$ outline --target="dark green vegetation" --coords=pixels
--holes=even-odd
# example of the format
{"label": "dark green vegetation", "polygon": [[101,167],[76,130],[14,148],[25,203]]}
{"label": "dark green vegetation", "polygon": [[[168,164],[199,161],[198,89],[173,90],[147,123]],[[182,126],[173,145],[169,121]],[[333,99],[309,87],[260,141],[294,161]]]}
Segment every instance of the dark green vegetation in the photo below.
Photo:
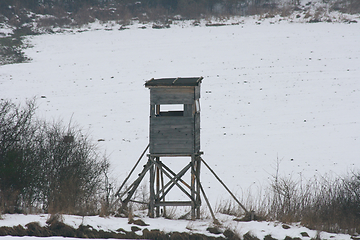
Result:
{"label": "dark green vegetation", "polygon": [[11,36],[0,38],[0,65],[10,64],[15,63],[19,63],[26,62],[30,60],[32,60],[27,57],[26,57],[23,51],[24,48],[31,47],[24,41],[24,37],[30,35],[34,34],[30,28],[26,27],[20,27],[15,29],[13,34]]}
{"label": "dark green vegetation", "polygon": [[[170,16],[175,14],[179,14],[187,18],[199,18],[205,15],[249,15],[267,12],[276,8],[281,5],[285,1],[275,0],[177,0],[144,0],[140,1],[136,0],[2,0],[0,4],[1,14],[8,18],[14,24],[22,20],[11,19],[12,15],[20,15],[24,13],[23,9],[27,9],[34,13],[49,14],[58,18],[63,17],[69,14],[83,13],[87,12],[89,13],[104,12],[96,17],[106,16],[114,21],[120,18],[133,17],[139,17],[144,16],[144,12],[158,18],[164,15]],[[359,0],[324,0],[323,3],[329,3],[331,9],[351,13],[358,13],[360,6]],[[295,7],[301,3],[297,0],[287,1],[289,5]]]}
{"label": "dark green vegetation", "polygon": [[37,212],[78,214],[82,215],[97,214],[99,209],[104,177],[108,167],[107,159],[98,153],[96,147],[80,129],[70,124],[66,127],[60,122],[49,123],[34,117],[36,106],[34,100],[28,101],[24,107],[15,104],[9,100],[0,100],[0,213],[32,213]]}
{"label": "dark green vegetation", "polygon": [[[303,13],[310,16],[312,14],[309,10],[311,5],[311,1],[304,6],[299,5],[299,1],[295,0],[288,0],[285,5],[283,0],[144,0],[140,1],[136,0],[0,0],[0,23],[11,27],[15,31],[9,36],[0,32],[0,65],[25,62],[30,60],[24,55],[23,49],[28,47],[24,41],[23,36],[41,33],[52,33],[55,28],[69,28],[78,27],[98,20],[101,22],[114,21],[122,25],[121,30],[133,20],[138,20],[141,22],[147,22],[152,21],[156,23],[153,27],[158,28],[168,27],[173,20],[193,19],[194,20],[215,17],[219,19],[225,19],[234,16],[260,15],[266,17],[278,15],[285,17],[295,12]],[[314,15],[309,18],[308,22],[315,22],[324,21],[319,18],[320,15],[333,11],[338,11],[346,13],[360,13],[360,1],[356,0],[322,0],[327,7],[317,7]],[[221,24],[209,24],[209,26],[221,26]],[[331,21],[330,18],[325,21]]]}

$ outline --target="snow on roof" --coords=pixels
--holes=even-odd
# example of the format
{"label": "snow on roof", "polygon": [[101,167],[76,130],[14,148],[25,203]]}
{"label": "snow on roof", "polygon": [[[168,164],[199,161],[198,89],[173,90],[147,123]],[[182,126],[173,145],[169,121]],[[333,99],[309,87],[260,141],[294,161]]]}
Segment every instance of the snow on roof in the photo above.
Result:
{"label": "snow on roof", "polygon": [[178,77],[176,78],[167,78],[153,79],[146,81],[145,86],[145,87],[168,86],[198,86],[201,82],[203,78],[204,77],[188,77],[182,78]]}

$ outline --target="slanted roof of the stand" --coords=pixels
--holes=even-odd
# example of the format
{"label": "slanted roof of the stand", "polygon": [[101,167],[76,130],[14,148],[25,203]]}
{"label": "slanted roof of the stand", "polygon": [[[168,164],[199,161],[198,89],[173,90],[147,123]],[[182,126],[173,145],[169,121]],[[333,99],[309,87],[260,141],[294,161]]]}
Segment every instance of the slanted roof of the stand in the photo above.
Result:
{"label": "slanted roof of the stand", "polygon": [[179,78],[167,78],[153,79],[146,81],[145,86],[146,87],[168,86],[170,87],[173,86],[198,86],[201,82],[203,78],[204,77],[186,77],[182,78],[178,77]]}

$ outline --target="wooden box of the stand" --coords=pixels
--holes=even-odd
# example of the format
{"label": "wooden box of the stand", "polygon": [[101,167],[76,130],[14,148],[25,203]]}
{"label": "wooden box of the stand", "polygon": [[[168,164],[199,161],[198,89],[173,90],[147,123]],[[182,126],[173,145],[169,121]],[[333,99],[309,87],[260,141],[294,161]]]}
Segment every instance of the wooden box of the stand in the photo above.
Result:
{"label": "wooden box of the stand", "polygon": [[202,77],[194,78],[175,78],[153,79],[146,82],[145,86],[150,89],[150,154],[161,156],[189,156],[199,153],[200,149],[200,106],[199,102],[200,94],[200,86]]}

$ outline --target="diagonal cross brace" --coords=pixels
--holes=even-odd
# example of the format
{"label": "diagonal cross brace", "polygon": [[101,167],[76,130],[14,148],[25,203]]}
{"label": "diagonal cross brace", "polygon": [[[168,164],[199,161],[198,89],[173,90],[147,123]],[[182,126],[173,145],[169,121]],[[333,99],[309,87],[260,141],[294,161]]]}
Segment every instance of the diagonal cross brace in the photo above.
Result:
{"label": "diagonal cross brace", "polygon": [[223,186],[234,199],[245,212],[245,213],[249,213],[249,212],[240,202],[230,190],[217,175],[210,167],[202,158],[200,158],[201,160],[210,171]]}
{"label": "diagonal cross brace", "polygon": [[[189,164],[178,173],[177,175],[169,169],[163,164],[161,162],[162,167],[163,167],[171,173],[174,177],[172,178],[167,175],[170,179],[170,180],[174,179],[175,181],[176,182],[170,181],[163,187],[162,188],[156,196],[157,197],[160,199],[157,200],[162,200],[165,196],[172,188],[176,183],[177,181],[181,181],[184,184],[189,188],[191,187],[185,182],[180,178],[186,173],[186,171],[190,168],[191,164]],[[164,191],[162,196],[159,198],[159,194],[160,194],[161,191]],[[165,190],[171,183],[171,185],[165,192]],[[186,190],[182,190],[186,192],[184,193],[187,193]],[[165,173],[166,175],[165,171],[161,170]],[[188,195],[189,197],[189,194]]]}
{"label": "diagonal cross brace", "polygon": [[146,152],[149,148],[150,144],[149,143],[139,158],[135,165],[132,169],[129,174],[123,182],[122,184],[116,193],[115,196],[118,197],[120,193],[122,188],[123,188],[125,184],[132,174],[141,160],[143,156],[144,156]]}
{"label": "diagonal cross brace", "polygon": [[[178,173],[175,177],[171,177],[171,175],[165,171],[162,172],[169,178],[171,182],[168,182],[164,188],[165,189],[172,181],[172,185],[166,191],[159,199],[160,200],[169,192],[172,187],[176,184],[179,188],[181,190],[193,201],[195,200],[193,198],[178,182],[180,179],[181,181],[180,177],[185,174],[188,169],[190,168],[191,164],[190,162],[185,168]],[[161,169],[162,169],[163,164],[160,162],[153,161],[154,164]]]}
{"label": "diagonal cross brace", "polygon": [[127,198],[123,201],[122,200],[122,205],[126,205],[128,203],[135,192],[137,188],[141,182],[143,178],[149,169],[153,166],[153,162],[149,161],[148,162],[144,167],[143,171],[139,174],[139,176],[126,190],[123,194],[121,194],[119,198],[121,199],[127,192],[128,194]]}
{"label": "diagonal cross brace", "polygon": [[[168,167],[161,162],[163,168],[168,171],[168,172],[174,176],[176,176],[176,173],[175,173]],[[182,173],[182,175],[178,177],[180,178],[179,181],[184,184],[187,188],[191,189],[191,188],[186,182],[181,179],[181,178],[183,175]],[[187,168],[184,173],[186,173],[186,172],[190,166],[186,166],[182,171],[186,168]]]}

